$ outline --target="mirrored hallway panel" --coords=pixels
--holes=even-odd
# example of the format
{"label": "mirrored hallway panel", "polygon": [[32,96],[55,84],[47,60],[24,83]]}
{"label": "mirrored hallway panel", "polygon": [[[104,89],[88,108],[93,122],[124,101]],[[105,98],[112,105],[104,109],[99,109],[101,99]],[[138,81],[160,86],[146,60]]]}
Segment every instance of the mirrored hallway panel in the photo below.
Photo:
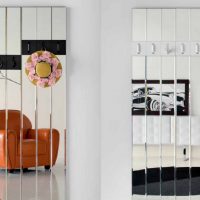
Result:
{"label": "mirrored hallway panel", "polygon": [[67,168],[66,155],[66,140],[67,136],[66,123],[66,7],[0,7],[0,29],[3,30],[0,34],[0,125],[0,146],[2,150],[0,154],[0,199],[10,200],[13,199],[38,199],[49,200],[58,199],[62,200],[66,199],[66,172]]}
{"label": "mirrored hallway panel", "polygon": [[200,9],[177,9],[133,9],[132,12],[132,110],[132,146],[133,150],[132,159],[132,194],[133,200],[144,199],[196,199],[200,198],[200,175],[199,150],[200,146],[199,133],[199,98],[200,90],[199,86],[200,40],[199,34],[200,26],[197,19],[200,14]]}

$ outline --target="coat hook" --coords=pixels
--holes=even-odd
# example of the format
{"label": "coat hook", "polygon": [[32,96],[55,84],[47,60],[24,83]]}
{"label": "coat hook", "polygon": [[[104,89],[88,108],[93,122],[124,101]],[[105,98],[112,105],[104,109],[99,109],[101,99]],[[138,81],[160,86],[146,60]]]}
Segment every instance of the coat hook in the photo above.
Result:
{"label": "coat hook", "polygon": [[45,43],[46,42],[42,41],[42,50],[45,51],[46,51]]}
{"label": "coat hook", "polygon": [[28,54],[30,51],[30,42],[28,42],[27,48]]}
{"label": "coat hook", "polygon": [[152,54],[155,54],[156,50],[156,47],[154,43],[152,43]]}
{"label": "coat hook", "polygon": [[196,47],[195,52],[197,54],[199,54],[200,50],[200,46],[199,43],[196,43]]}
{"label": "coat hook", "polygon": [[170,52],[169,44],[166,45],[166,51],[168,55]]}
{"label": "coat hook", "polygon": [[57,51],[59,54],[60,50],[60,44],[61,43],[57,42]]}
{"label": "coat hook", "polygon": [[185,44],[183,42],[181,45],[181,54],[184,54],[185,52]]}
{"label": "coat hook", "polygon": [[3,61],[4,60],[0,59],[0,68],[3,68]]}
{"label": "coat hook", "polygon": [[17,66],[17,65],[14,55],[12,58],[13,68],[16,68]]}
{"label": "coat hook", "polygon": [[137,54],[140,54],[141,52],[141,44],[139,42],[137,45]]}

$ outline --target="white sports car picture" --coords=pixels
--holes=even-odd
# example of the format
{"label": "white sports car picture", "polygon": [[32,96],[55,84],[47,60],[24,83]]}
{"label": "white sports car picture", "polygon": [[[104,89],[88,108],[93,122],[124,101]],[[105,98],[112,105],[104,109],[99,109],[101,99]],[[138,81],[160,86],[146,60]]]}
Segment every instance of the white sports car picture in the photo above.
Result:
{"label": "white sports car picture", "polygon": [[[162,114],[167,115],[174,115],[174,105],[176,106],[177,110],[177,115],[187,115],[188,113],[189,81],[187,80],[177,80],[177,84],[174,84],[173,80],[166,80],[161,84],[160,85],[159,81],[153,80],[148,80],[147,85],[146,83],[145,85],[143,80],[132,80],[133,87],[132,96],[132,114],[135,115],[139,114],[140,115],[147,113],[145,114],[157,115],[161,112],[159,111],[162,110]],[[176,89],[176,97],[175,94],[174,89],[175,91]],[[146,107],[146,112],[145,110]]]}

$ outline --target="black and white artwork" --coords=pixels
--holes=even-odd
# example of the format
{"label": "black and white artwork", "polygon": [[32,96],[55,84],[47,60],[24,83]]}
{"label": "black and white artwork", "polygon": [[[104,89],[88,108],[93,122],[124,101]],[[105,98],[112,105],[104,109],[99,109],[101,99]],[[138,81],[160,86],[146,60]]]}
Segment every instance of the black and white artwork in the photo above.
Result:
{"label": "black and white artwork", "polygon": [[[175,115],[173,114],[182,115],[188,115],[189,95],[189,80],[177,80],[176,84],[174,84],[174,80],[163,80],[161,85],[159,80],[147,80],[145,85],[145,80],[132,80],[132,115],[159,115],[161,114],[160,109],[161,107],[162,111],[162,115]],[[174,113],[174,105],[175,105],[177,109],[177,113]],[[159,103],[162,102],[161,104]],[[146,112],[145,110],[146,107]]]}

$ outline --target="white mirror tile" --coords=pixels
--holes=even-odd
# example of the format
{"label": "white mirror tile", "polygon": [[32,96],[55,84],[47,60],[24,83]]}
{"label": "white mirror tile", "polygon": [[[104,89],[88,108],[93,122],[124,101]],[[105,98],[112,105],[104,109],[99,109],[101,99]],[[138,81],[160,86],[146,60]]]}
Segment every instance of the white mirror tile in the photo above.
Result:
{"label": "white mirror tile", "polygon": [[2,53],[2,55],[6,53],[6,48],[5,50],[6,46],[6,42],[5,44],[6,38],[6,8],[0,8],[0,56]]}
{"label": "white mirror tile", "polygon": [[165,41],[174,41],[175,39],[175,9],[163,9],[161,10],[162,14],[161,12],[162,28],[162,40]]}
{"label": "white mirror tile", "polygon": [[188,41],[190,38],[190,10],[188,9],[176,9],[176,41]]}
{"label": "white mirror tile", "polygon": [[146,31],[147,36],[147,40],[150,41],[160,41],[161,39],[161,9],[147,9],[147,33]]}
{"label": "white mirror tile", "polygon": [[20,8],[7,8],[7,54],[10,55],[20,55],[21,53],[21,13]]}
{"label": "white mirror tile", "polygon": [[53,8],[52,9],[52,39],[55,40],[66,40],[66,22],[65,24],[66,18],[66,8],[55,7]]}
{"label": "white mirror tile", "polygon": [[135,41],[142,41],[146,40],[146,9],[133,9],[132,14],[132,40]]}
{"label": "white mirror tile", "polygon": [[52,26],[51,19],[51,8],[49,7],[38,7],[37,10],[37,39],[40,40],[51,40],[51,24]]}
{"label": "white mirror tile", "polygon": [[37,12],[37,8],[32,7],[28,7],[26,8],[22,8],[22,39],[25,40],[36,40],[36,34],[37,36],[36,31],[37,31],[36,28],[36,20],[37,20],[36,16]]}

